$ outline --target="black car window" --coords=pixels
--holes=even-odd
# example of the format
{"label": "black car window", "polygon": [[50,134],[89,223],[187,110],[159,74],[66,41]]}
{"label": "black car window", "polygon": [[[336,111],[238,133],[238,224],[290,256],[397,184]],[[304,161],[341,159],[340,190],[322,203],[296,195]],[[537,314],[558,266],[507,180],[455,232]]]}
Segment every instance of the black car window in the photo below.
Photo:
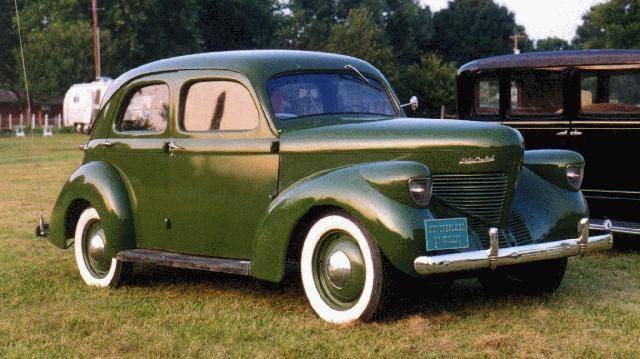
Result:
{"label": "black car window", "polygon": [[483,78],[478,80],[475,82],[474,95],[474,109],[476,114],[483,115],[497,115],[499,112],[500,99],[499,82],[498,78]]}
{"label": "black car window", "polygon": [[511,74],[510,91],[510,109],[509,113],[513,115],[561,115],[564,110],[563,106],[562,85],[562,75],[561,71],[538,71],[533,70],[522,73]]}
{"label": "black car window", "polygon": [[169,89],[167,85],[163,84],[156,84],[137,88],[130,97],[125,111],[121,119],[118,124],[118,131],[129,131],[162,132],[166,129],[168,119],[169,107]]}
{"label": "black car window", "polygon": [[355,114],[393,116],[397,115],[397,111],[387,91],[379,81],[370,77],[363,78],[351,73],[323,73],[319,74],[297,74],[285,75],[270,79],[267,88],[272,108],[279,120],[284,120],[306,116],[330,114]]}
{"label": "black car window", "polygon": [[184,113],[182,123],[182,130],[188,131],[246,130],[250,130],[256,128],[259,122],[259,114],[255,104],[248,90],[242,85],[236,82],[228,81],[204,81],[195,83],[189,87],[185,102]]}
{"label": "black car window", "polygon": [[581,74],[580,79],[580,86],[581,112],[588,114],[615,114],[640,113],[640,72],[636,71],[617,72],[608,71],[604,72],[590,72]]}

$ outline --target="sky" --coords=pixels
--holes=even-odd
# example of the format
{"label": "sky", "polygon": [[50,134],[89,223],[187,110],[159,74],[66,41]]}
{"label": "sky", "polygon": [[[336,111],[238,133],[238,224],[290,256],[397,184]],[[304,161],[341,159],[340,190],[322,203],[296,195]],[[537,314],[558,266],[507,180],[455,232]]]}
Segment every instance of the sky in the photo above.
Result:
{"label": "sky", "polygon": [[[528,35],[532,39],[541,39],[553,36],[565,39],[570,40],[574,37],[576,28],[582,23],[582,15],[589,10],[591,6],[596,4],[606,2],[606,0],[493,0],[497,3],[505,6],[515,13],[517,23],[524,26]],[[434,12],[447,6],[448,0],[420,0],[424,5],[428,5]]]}

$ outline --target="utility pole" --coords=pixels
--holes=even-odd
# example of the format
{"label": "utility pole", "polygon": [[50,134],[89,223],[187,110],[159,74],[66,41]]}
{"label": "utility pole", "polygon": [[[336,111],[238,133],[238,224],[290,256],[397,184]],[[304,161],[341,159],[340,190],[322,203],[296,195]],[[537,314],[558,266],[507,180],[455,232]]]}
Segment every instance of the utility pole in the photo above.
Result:
{"label": "utility pole", "polygon": [[101,68],[100,47],[99,28],[97,12],[97,0],[91,0],[92,22],[93,22],[92,26],[93,30],[93,46],[94,44],[93,50],[94,56],[95,78],[97,80],[99,80],[101,76]]}
{"label": "utility pole", "polygon": [[517,31],[514,35],[510,36],[510,40],[511,38],[514,42],[513,53],[516,54],[520,54],[520,51],[518,47],[518,41],[521,39],[525,39],[527,35],[523,35],[517,33]]}

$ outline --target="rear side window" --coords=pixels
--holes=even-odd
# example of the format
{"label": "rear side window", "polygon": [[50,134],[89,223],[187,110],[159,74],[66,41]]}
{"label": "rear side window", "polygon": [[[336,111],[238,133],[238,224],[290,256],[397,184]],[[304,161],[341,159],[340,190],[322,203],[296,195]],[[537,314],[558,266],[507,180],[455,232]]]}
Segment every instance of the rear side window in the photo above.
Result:
{"label": "rear side window", "polygon": [[118,124],[118,130],[126,132],[131,131],[158,132],[162,132],[166,129],[167,125],[169,109],[169,89],[167,85],[163,84],[157,84],[137,88],[129,100],[126,109],[121,120]]}
{"label": "rear side window", "polygon": [[510,103],[510,114],[517,115],[559,115],[563,113],[562,78],[560,71],[536,71],[532,70],[525,73],[515,74],[511,74]]}
{"label": "rear side window", "polygon": [[478,79],[475,84],[474,109],[477,114],[497,115],[499,112],[500,97],[499,90],[499,80],[495,78]]}
{"label": "rear side window", "polygon": [[640,72],[636,71],[627,71],[625,72],[594,72],[581,74],[580,79],[580,84],[581,112],[588,114],[617,114],[640,113]]}
{"label": "rear side window", "polygon": [[258,127],[259,114],[255,104],[248,90],[241,84],[231,81],[205,81],[196,83],[189,87],[186,98],[182,123],[182,130],[193,132],[227,130],[250,130]]}

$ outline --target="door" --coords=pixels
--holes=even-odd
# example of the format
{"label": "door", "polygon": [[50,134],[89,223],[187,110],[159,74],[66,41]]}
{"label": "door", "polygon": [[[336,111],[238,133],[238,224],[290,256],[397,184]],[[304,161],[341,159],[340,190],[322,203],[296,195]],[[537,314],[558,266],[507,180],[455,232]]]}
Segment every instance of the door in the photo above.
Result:
{"label": "door", "polygon": [[587,67],[578,70],[575,77],[579,87],[579,111],[572,124],[569,140],[571,148],[583,155],[586,162],[583,191],[589,203],[592,218],[608,218],[625,221],[640,221],[640,179],[635,170],[637,148],[640,137],[640,70],[631,68],[591,68]]}
{"label": "door", "polygon": [[168,162],[169,157],[164,146],[170,140],[169,119],[170,90],[167,84],[151,78],[144,81],[139,81],[127,87],[118,108],[110,135],[103,145],[105,159],[119,170],[130,195],[138,248],[164,249],[169,238],[165,223],[168,214],[167,210]]}
{"label": "door", "polygon": [[171,142],[169,203],[170,209],[172,250],[184,253],[225,258],[249,259],[252,255],[257,227],[277,191],[278,163],[277,140],[271,130],[250,89],[250,85],[237,75],[211,72],[209,78],[189,78],[190,72],[184,72],[186,81],[181,90],[182,105],[180,118],[174,129],[175,135]]}
{"label": "door", "polygon": [[501,104],[503,111],[503,123],[519,130],[524,137],[526,149],[563,148],[567,146],[567,140],[570,130],[570,121],[565,115],[566,102],[563,87],[565,72],[560,67],[550,69],[528,69],[514,71],[504,76]]}

